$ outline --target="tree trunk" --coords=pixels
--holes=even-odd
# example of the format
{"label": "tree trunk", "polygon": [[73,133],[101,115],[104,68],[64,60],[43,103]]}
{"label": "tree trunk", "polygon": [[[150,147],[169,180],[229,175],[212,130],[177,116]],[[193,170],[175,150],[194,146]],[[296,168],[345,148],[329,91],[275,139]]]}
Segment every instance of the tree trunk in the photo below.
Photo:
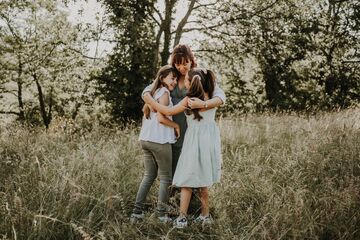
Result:
{"label": "tree trunk", "polygon": [[37,87],[38,93],[38,98],[40,106],[40,111],[43,121],[44,124],[46,128],[47,130],[49,126],[47,117],[47,113],[46,113],[44,97],[43,95],[42,88],[37,78],[37,75],[35,74],[33,74],[33,77]]}
{"label": "tree trunk", "polygon": [[25,120],[24,105],[22,98],[22,87],[23,83],[20,81],[18,81],[17,84],[18,88],[17,93],[19,94],[17,94],[19,110],[19,120],[21,121]]}
{"label": "tree trunk", "polygon": [[47,121],[47,126],[49,125],[52,119],[52,113],[53,97],[53,87],[51,87],[49,95],[49,103],[48,112],[46,117]]}
{"label": "tree trunk", "polygon": [[195,4],[196,0],[191,0],[191,1],[188,8],[187,12],[180,22],[179,23],[175,33],[174,45],[172,46],[174,47],[180,43],[181,38],[183,31],[184,28],[193,9]]}
{"label": "tree trunk", "polygon": [[20,60],[19,64],[18,73],[17,85],[18,89],[17,91],[17,95],[19,110],[19,120],[21,121],[25,120],[24,105],[22,97],[22,87],[23,83],[21,79],[22,71],[22,64]]}
{"label": "tree trunk", "polygon": [[163,50],[161,53],[161,65],[165,65],[168,63],[168,59],[170,55],[170,51],[171,33],[171,26],[173,9],[175,4],[177,0],[167,0],[165,3],[165,17],[163,22],[162,23],[164,35],[164,41]]}
{"label": "tree trunk", "polygon": [[163,30],[163,26],[162,23],[156,37],[156,41],[154,50],[154,54],[153,71],[154,71],[153,74],[154,75],[156,74],[158,67],[159,57],[160,41],[162,34]]}

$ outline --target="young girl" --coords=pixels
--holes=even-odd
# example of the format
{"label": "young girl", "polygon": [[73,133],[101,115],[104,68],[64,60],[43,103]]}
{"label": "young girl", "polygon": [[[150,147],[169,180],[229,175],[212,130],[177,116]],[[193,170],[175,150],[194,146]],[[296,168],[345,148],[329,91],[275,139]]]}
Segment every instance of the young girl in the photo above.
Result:
{"label": "young girl", "polygon": [[[166,222],[171,220],[166,213],[166,208],[169,196],[169,192],[168,192],[172,177],[171,144],[175,142],[180,133],[179,125],[160,113],[150,112],[146,104],[143,107],[144,115],[139,138],[144,154],[144,162],[145,172],[137,193],[135,205],[131,218],[131,222],[135,222],[140,219],[144,219],[143,207],[147,195],[159,171],[160,185],[158,196],[157,210],[156,211],[158,217],[161,221]],[[161,68],[158,72],[151,91],[151,95],[156,102],[163,106],[171,107],[172,105],[171,99],[169,91],[173,90],[176,84],[176,71],[170,64]]]}
{"label": "young girl", "polygon": [[164,106],[151,99],[149,102],[153,108],[165,115],[173,115],[185,111],[188,128],[185,134],[183,146],[173,180],[173,185],[181,188],[180,209],[180,215],[175,222],[175,226],[179,228],[185,227],[188,223],[186,217],[191,196],[192,188],[199,188],[200,192],[201,208],[201,213],[195,221],[198,222],[211,223],[212,220],[209,214],[209,203],[208,188],[220,180],[221,168],[220,133],[215,122],[215,116],[216,108],[204,111],[206,109],[200,109],[188,110],[189,99],[195,97],[205,101],[212,98],[215,86],[215,76],[210,70],[196,69],[191,69],[187,74],[184,83],[187,90],[188,88],[187,96],[175,106],[171,107]]}

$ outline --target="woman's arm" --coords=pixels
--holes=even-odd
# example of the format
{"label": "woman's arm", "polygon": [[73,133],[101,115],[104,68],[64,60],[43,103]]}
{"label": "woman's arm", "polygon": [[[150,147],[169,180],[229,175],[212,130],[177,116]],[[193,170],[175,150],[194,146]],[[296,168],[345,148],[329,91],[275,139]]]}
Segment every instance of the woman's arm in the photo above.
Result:
{"label": "woman's arm", "polygon": [[198,98],[189,98],[188,101],[188,106],[192,109],[197,109],[202,108],[209,109],[217,107],[222,105],[223,103],[223,101],[218,97],[214,97],[208,100],[204,101]]}
{"label": "woman's arm", "polygon": [[188,105],[191,109],[202,108],[210,109],[216,107],[218,107],[224,104],[225,104],[226,98],[224,91],[216,85],[215,86],[213,96],[211,99],[204,101],[200,99],[196,98],[192,98],[188,100]]}
{"label": "woman's arm", "polygon": [[188,98],[186,97],[176,105],[170,108],[160,104],[151,97],[150,94],[145,94],[144,97],[144,101],[148,104],[153,108],[165,115],[169,116],[170,115],[175,115],[186,110],[184,109],[187,109],[187,100]]}
{"label": "woman's arm", "polygon": [[143,90],[141,95],[142,99],[144,99],[144,95],[148,93],[149,95],[150,93],[152,88],[152,84],[151,84],[147,86],[146,86],[144,90]]}
{"label": "woman's arm", "polygon": [[[177,139],[178,138],[180,137],[180,126],[175,122],[169,119],[161,113],[159,112],[157,112],[157,118],[159,122],[160,123],[167,126],[174,128]],[[169,94],[170,93],[166,92],[158,99],[159,103],[165,106],[168,106],[169,104]]]}
{"label": "woman's arm", "polygon": [[141,97],[146,104],[148,104],[148,108],[149,107],[151,112],[156,112],[150,105],[146,100],[148,98],[145,98],[145,95],[147,95],[151,97],[151,94],[150,93],[152,88],[152,84],[151,84],[147,86],[143,91],[141,95]]}

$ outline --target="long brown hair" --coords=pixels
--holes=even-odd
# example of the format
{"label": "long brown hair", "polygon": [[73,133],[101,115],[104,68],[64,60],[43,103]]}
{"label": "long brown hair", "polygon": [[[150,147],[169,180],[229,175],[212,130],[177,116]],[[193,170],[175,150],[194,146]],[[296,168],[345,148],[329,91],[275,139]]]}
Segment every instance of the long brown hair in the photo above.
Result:
{"label": "long brown hair", "polygon": [[[189,79],[190,83],[190,87],[188,90],[187,95],[189,98],[194,97],[196,97],[202,100],[204,100],[205,96],[205,93],[207,93],[210,100],[211,99],[214,91],[215,85],[215,75],[211,70],[195,68],[196,69],[191,69],[188,74]],[[199,113],[199,109],[193,109],[191,110],[186,110],[186,113],[189,114],[193,113],[194,115],[194,119],[198,119],[199,122],[202,118],[202,117]]]}
{"label": "long brown hair", "polygon": [[[176,77],[177,73],[175,69],[175,68],[170,65],[166,65],[162,67],[161,67],[158,72],[154,81],[152,85],[152,88],[150,92],[151,96],[153,97],[157,89],[164,86],[163,81],[163,79],[167,77],[170,73],[173,73]],[[149,119],[150,117],[150,111],[151,111],[148,105],[145,103],[142,110],[146,119]]]}
{"label": "long brown hair", "polygon": [[188,45],[180,44],[178,44],[173,50],[170,56],[169,60],[169,64],[173,66],[176,70],[175,65],[176,64],[181,64],[184,59],[186,62],[190,61],[191,63],[191,68],[193,68],[197,66],[196,61],[194,55],[192,51]]}

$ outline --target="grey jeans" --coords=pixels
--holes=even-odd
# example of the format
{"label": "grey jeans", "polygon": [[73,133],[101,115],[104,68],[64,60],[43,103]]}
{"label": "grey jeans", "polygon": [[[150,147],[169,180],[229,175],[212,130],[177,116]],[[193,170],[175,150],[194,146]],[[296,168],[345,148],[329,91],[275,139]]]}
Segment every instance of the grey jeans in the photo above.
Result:
{"label": "grey jeans", "polygon": [[136,213],[143,211],[145,199],[154,181],[159,174],[160,181],[160,185],[158,195],[157,211],[160,217],[166,212],[166,207],[168,203],[169,197],[169,187],[172,181],[172,153],[171,144],[163,144],[155,143],[147,141],[141,141],[141,145],[143,150],[144,156],[144,163],[145,171],[144,176],[140,185],[137,193],[134,211]]}

